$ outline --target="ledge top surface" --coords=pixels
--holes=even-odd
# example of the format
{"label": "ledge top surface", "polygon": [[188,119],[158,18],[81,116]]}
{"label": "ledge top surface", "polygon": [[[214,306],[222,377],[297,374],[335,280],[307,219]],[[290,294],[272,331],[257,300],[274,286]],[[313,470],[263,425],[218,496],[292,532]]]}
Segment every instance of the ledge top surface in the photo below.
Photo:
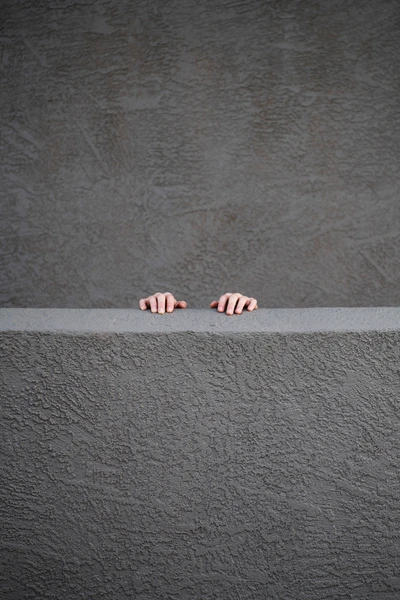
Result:
{"label": "ledge top surface", "polygon": [[400,331],[400,307],[368,307],[352,308],[340,307],[325,308],[279,309],[258,309],[253,312],[244,312],[240,315],[229,316],[214,309],[179,309],[170,314],[156,314],[138,309],[82,309],[48,308],[0,308],[0,332],[31,332],[98,333],[164,333],[187,332],[222,333],[288,333],[362,331]]}

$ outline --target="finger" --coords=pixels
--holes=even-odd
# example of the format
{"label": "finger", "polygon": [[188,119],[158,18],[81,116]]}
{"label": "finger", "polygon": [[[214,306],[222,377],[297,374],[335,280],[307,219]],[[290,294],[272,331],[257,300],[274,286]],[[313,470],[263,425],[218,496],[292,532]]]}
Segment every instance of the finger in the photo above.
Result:
{"label": "finger", "polygon": [[176,304],[176,308],[179,308],[183,309],[187,307],[187,305],[186,301],[182,301],[184,300],[177,302]]}
{"label": "finger", "polygon": [[147,299],[150,305],[151,311],[152,313],[156,313],[157,311],[157,300],[155,295],[152,295]]}
{"label": "finger", "polygon": [[219,312],[223,312],[225,309],[226,303],[229,298],[232,294],[230,293],[226,293],[220,297],[218,304],[218,310]]}
{"label": "finger", "polygon": [[160,293],[155,297],[157,297],[158,307],[158,313],[160,314],[164,314],[165,312],[165,307],[166,299],[164,294]]}
{"label": "finger", "polygon": [[241,314],[243,309],[243,308],[249,299],[248,297],[243,295],[243,296],[240,297],[236,307],[235,312],[237,314]]}
{"label": "finger", "polygon": [[234,311],[235,306],[238,300],[241,296],[241,294],[237,293],[233,294],[231,294],[231,295],[228,302],[227,311],[226,309],[227,314],[232,315]]}
{"label": "finger", "polygon": [[169,313],[173,312],[175,305],[175,300],[174,296],[170,293],[167,293],[165,294],[166,298],[166,309],[168,313]]}
{"label": "finger", "polygon": [[139,301],[139,305],[141,310],[146,310],[148,307],[147,299],[140,299]]}
{"label": "finger", "polygon": [[210,308],[213,308],[217,306],[218,305],[218,301],[212,301],[210,305]]}
{"label": "finger", "polygon": [[253,310],[258,308],[257,304],[257,300],[254,298],[249,298],[248,303],[247,310],[249,311],[253,311]]}

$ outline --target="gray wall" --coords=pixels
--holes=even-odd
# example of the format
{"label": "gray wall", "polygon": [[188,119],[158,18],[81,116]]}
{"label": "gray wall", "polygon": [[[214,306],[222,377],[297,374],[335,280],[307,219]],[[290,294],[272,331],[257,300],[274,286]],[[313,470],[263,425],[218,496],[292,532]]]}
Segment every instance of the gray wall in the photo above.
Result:
{"label": "gray wall", "polygon": [[205,307],[225,291],[236,291],[257,297],[260,306],[274,307],[399,305],[400,290],[400,86],[399,81],[400,9],[398,0],[304,1],[253,0],[232,2],[216,0],[102,0],[67,3],[61,0],[15,2],[1,1],[0,48],[0,178],[0,305],[43,307],[136,307],[139,298],[157,291],[171,291],[194,308]]}
{"label": "gray wall", "polygon": [[162,316],[138,311],[0,310],[0,380],[2,392],[0,495],[2,510],[0,593],[3,600],[173,600],[338,600],[398,600],[400,593],[400,477],[400,433],[398,403],[400,383],[400,309],[325,309],[259,311],[235,317],[191,309]]}

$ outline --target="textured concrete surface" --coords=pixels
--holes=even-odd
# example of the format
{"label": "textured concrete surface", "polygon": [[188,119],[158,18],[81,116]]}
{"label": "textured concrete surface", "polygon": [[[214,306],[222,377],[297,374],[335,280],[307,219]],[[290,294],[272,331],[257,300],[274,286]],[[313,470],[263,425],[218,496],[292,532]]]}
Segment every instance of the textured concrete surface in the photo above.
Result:
{"label": "textured concrete surface", "polygon": [[400,10],[398,0],[329,1],[228,0],[102,0],[68,3],[58,0],[1,1],[0,58],[0,306],[103,308],[136,308],[138,299],[153,292],[170,290],[194,308],[204,308],[225,291],[238,291],[257,298],[262,307],[359,306],[400,305],[400,87],[398,60],[400,49]]}
{"label": "textured concrete surface", "polygon": [[[0,593],[5,600],[169,599],[196,600],[316,600],[327,599],[398,600],[400,593],[400,476],[400,424],[399,415],[400,369],[400,325],[397,308],[353,310],[259,311],[234,317],[196,310],[160,316],[134,311],[81,311],[64,311],[32,311],[0,310],[1,443],[0,490],[2,516]],[[312,331],[308,324],[311,313],[315,317]]]}
{"label": "textured concrete surface", "polygon": [[8,308],[0,309],[0,332],[16,331],[23,332],[46,332],[83,333],[90,332],[113,333],[165,333],[190,331],[216,333],[288,333],[384,331],[397,331],[400,326],[400,307],[364,307],[358,308],[259,309],[255,312],[229,316],[224,313],[218,313],[215,309],[199,310],[186,309],[163,315],[153,314],[149,311],[126,309],[22,309]]}

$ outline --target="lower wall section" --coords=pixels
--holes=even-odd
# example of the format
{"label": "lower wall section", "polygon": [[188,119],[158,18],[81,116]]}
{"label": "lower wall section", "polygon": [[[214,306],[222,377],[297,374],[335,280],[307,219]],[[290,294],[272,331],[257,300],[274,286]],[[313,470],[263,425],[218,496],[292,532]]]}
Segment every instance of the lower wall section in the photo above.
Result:
{"label": "lower wall section", "polygon": [[[20,330],[3,325],[1,334],[2,424],[1,502],[2,512],[1,561],[1,597],[5,599],[125,600],[182,599],[205,600],[287,600],[356,599],[397,600],[400,596],[399,500],[400,496],[400,331],[395,322],[385,330],[324,331],[296,332],[265,331],[214,330],[210,325],[198,328],[198,310],[180,315],[151,315],[132,311],[137,322],[147,319],[148,331],[100,331]],[[268,310],[223,319],[259,319],[262,324]],[[168,319],[186,319],[186,330],[175,331]],[[357,317],[357,309],[350,309],[346,318]],[[24,311],[2,311],[8,317]]]}

